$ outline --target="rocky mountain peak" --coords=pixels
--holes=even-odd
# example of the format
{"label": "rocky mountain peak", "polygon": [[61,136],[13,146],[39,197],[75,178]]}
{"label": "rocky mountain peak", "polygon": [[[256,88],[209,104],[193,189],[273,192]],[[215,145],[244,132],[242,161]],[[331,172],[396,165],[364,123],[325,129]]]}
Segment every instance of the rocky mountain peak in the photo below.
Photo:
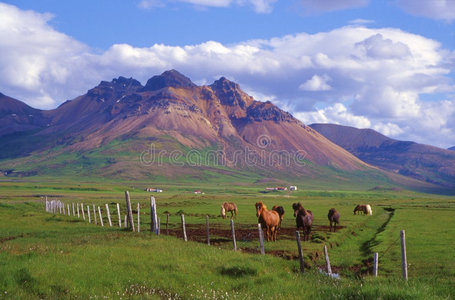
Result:
{"label": "rocky mountain peak", "polygon": [[141,91],[155,91],[166,87],[181,88],[192,88],[197,86],[187,77],[175,70],[164,71],[161,75],[154,76],[148,80],[145,86]]}
{"label": "rocky mountain peak", "polygon": [[238,106],[244,109],[251,103],[253,102],[253,98],[242,91],[238,84],[229,80],[222,76],[219,80],[217,80],[210,86],[223,105],[234,106]]}
{"label": "rocky mountain peak", "polygon": [[129,88],[138,88],[142,87],[141,83],[135,79],[131,78],[126,78],[122,76],[121,76],[116,79],[113,79],[111,83],[114,85],[118,87]]}
{"label": "rocky mountain peak", "polygon": [[247,118],[252,121],[261,121],[272,120],[276,122],[289,121],[295,121],[294,117],[291,114],[280,109],[275,105],[269,101],[266,102],[254,101],[254,103],[248,107],[247,114]]}

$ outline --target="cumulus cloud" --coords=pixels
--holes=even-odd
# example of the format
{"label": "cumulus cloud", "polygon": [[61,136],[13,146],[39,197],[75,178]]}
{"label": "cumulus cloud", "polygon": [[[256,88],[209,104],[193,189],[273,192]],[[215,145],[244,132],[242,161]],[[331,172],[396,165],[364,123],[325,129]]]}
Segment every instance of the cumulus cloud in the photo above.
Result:
{"label": "cumulus cloud", "polygon": [[[313,34],[301,33],[268,39],[259,39],[226,45],[216,41],[208,41],[200,44],[175,46],[156,44],[149,47],[136,47],[126,44],[115,44],[103,52],[96,52],[85,45],[53,29],[49,24],[52,16],[28,11],[22,11],[10,5],[0,3],[0,91],[39,108],[52,108],[64,101],[82,94],[101,81],[120,76],[133,77],[145,83],[147,79],[168,69],[177,69],[196,82],[210,83],[221,75],[235,80],[246,90],[262,100],[270,99],[308,123],[317,122],[329,122],[361,127],[372,127],[400,138],[447,146],[455,145],[455,115],[454,83],[452,78],[455,61],[455,51],[444,49],[434,40],[392,28],[368,28],[356,25]],[[439,93],[437,98],[427,103],[422,94]]]}
{"label": "cumulus cloud", "polygon": [[330,123],[334,124],[347,125],[359,128],[371,128],[371,122],[367,118],[363,116],[359,116],[355,115],[348,111],[345,105],[341,103],[335,103],[334,105],[321,109],[311,112],[303,112],[297,113],[294,115],[303,122],[307,124],[318,123]]}
{"label": "cumulus cloud", "polygon": [[299,90],[300,89],[304,91],[327,91],[332,89],[330,85],[329,86],[328,81],[331,81],[331,79],[328,75],[324,74],[322,77],[317,75],[313,75],[313,77],[305,82],[299,86]]}
{"label": "cumulus cloud", "polygon": [[22,98],[30,99],[29,104],[41,107],[51,107],[55,105],[55,96],[64,97],[63,90],[70,79],[75,76],[77,71],[84,63],[87,47],[81,43],[55,30],[47,24],[54,17],[49,14],[41,14],[30,11],[22,11],[11,5],[0,3],[0,82],[0,87],[4,93],[15,94]]}
{"label": "cumulus cloud", "polygon": [[455,19],[455,1],[451,0],[397,0],[396,3],[399,7],[408,13],[413,15],[425,17],[438,20],[442,20],[446,21],[451,22]]}
{"label": "cumulus cloud", "polygon": [[229,7],[233,5],[246,6],[244,5],[252,6],[257,13],[270,13],[273,9],[273,4],[278,0],[175,0],[171,1],[157,0],[143,0],[139,3],[139,7],[147,9],[167,6],[165,5],[172,2],[176,3],[178,2],[191,4],[200,7]]}

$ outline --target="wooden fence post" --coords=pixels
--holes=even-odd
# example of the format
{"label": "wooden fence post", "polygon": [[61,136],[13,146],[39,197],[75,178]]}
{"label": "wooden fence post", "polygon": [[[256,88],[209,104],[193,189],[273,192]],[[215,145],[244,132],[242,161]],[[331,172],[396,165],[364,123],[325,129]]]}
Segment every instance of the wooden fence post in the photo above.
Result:
{"label": "wooden fence post", "polygon": [[111,228],[112,226],[112,224],[110,212],[108,204],[106,202],[105,206],[108,219],[108,221]]}
{"label": "wooden fence post", "polygon": [[140,203],[137,203],[137,232],[140,232]]}
{"label": "wooden fence post", "polygon": [[85,216],[84,205],[85,204],[81,203],[81,208],[83,219],[84,220],[85,220]]}
{"label": "wooden fence post", "polygon": [[62,206],[60,201],[58,201],[59,213],[60,214],[62,214]]}
{"label": "wooden fence post", "polygon": [[72,205],[72,216],[75,216],[75,206],[73,202]]}
{"label": "wooden fence post", "polygon": [[403,279],[408,280],[407,261],[406,250],[405,235],[405,231],[403,230],[400,231],[401,248],[401,252],[402,270]]}
{"label": "wooden fence post", "polygon": [[376,278],[378,275],[378,254],[376,251],[374,254],[373,272],[373,274]]}
{"label": "wooden fence post", "polygon": [[117,205],[118,220],[119,227],[121,228],[121,216],[120,207],[119,203],[117,203],[116,207]]}
{"label": "wooden fence post", "polygon": [[185,224],[185,219],[183,213],[181,216],[182,227],[184,240],[185,241],[187,241],[186,229]]}
{"label": "wooden fence post", "polygon": [[130,196],[128,191],[125,191],[125,196],[127,208],[127,219],[129,227],[134,233],[134,227],[133,217],[131,205]]}
{"label": "wooden fence post", "polygon": [[124,219],[124,228],[127,228],[127,223],[128,225],[127,218],[128,220],[127,215],[128,214],[125,214]]}
{"label": "wooden fence post", "polygon": [[296,238],[298,250],[299,257],[300,269],[301,273],[304,273],[304,263],[302,250],[301,246],[300,235],[299,231],[296,231]]}
{"label": "wooden fence post", "polygon": [[264,240],[263,231],[260,223],[258,223],[259,243],[260,241],[260,251],[263,256],[265,253],[264,244]]}
{"label": "wooden fence post", "polygon": [[231,219],[230,221],[231,227],[232,236],[233,244],[233,250],[235,251],[237,250],[236,241],[235,233],[234,224],[234,220]]}
{"label": "wooden fence post", "polygon": [[324,245],[324,252],[327,268],[327,272],[330,277],[332,275],[331,264],[330,266],[330,261],[328,253],[327,247],[328,246]]}
{"label": "wooden fence post", "polygon": [[49,204],[47,199],[47,195],[45,198],[45,211],[48,212],[49,210]]}
{"label": "wooden fence post", "polygon": [[95,205],[93,203],[93,208],[94,222],[95,226],[97,224],[97,220],[96,211]]}
{"label": "wooden fence post", "polygon": [[157,231],[157,235],[160,235],[160,225],[161,227],[160,223],[161,225],[160,221],[160,217],[158,217],[157,225],[158,225]]}
{"label": "wooden fence post", "polygon": [[98,209],[100,221],[101,226],[104,227],[103,219],[102,216],[100,207],[98,205]]}
{"label": "wooden fence post", "polygon": [[166,234],[169,235],[169,227],[168,229],[169,223],[169,213],[167,213],[166,222]]}
{"label": "wooden fence post", "polygon": [[89,205],[87,205],[87,208],[88,220],[90,224],[91,222],[90,209]]}
{"label": "wooden fence post", "polygon": [[77,203],[76,207],[77,205],[77,217],[80,218],[80,214],[79,203]]}
{"label": "wooden fence post", "polygon": [[151,215],[151,231],[156,232],[154,233],[158,235],[158,229],[159,225],[156,223],[158,223],[156,207],[156,202],[154,197],[152,196],[150,197]]}
{"label": "wooden fence post", "polygon": [[63,213],[63,215],[66,215],[65,205],[62,203]]}
{"label": "wooden fence post", "polygon": [[209,217],[210,216],[206,215],[206,234],[207,244],[210,245],[210,237],[209,222]]}
{"label": "wooden fence post", "polygon": [[71,216],[70,209],[70,207],[68,203],[67,206],[67,212],[68,216]]}

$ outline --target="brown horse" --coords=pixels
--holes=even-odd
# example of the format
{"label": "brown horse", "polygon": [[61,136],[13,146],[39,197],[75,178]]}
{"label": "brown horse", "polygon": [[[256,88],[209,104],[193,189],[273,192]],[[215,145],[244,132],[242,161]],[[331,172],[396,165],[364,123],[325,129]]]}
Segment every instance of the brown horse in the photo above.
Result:
{"label": "brown horse", "polygon": [[301,204],[302,203],[294,203],[292,206],[294,210],[294,215],[296,218],[296,225],[298,231],[301,227],[304,235],[304,241],[306,241],[310,239],[311,230],[313,219],[313,214],[310,210],[306,210]]}
{"label": "brown horse", "polygon": [[231,212],[231,220],[234,216],[234,215],[236,216],[238,211],[235,203],[231,202],[224,202],[221,206],[221,215],[223,218],[224,220],[226,217],[226,212]]}
{"label": "brown horse", "polygon": [[273,206],[272,209],[273,210],[277,212],[279,214],[280,220],[279,224],[278,229],[281,228],[281,225],[283,218],[285,212],[283,207],[281,206]]}
{"label": "brown horse", "polygon": [[372,210],[370,205],[368,204],[366,205],[357,205],[354,210],[354,214],[357,214],[357,212],[363,212],[363,214],[372,215]]}
{"label": "brown horse", "polygon": [[330,224],[330,231],[332,231],[332,224],[334,225],[333,228],[333,230],[335,233],[337,224],[339,224],[340,213],[334,208],[331,208],[328,213],[328,217]]}
{"label": "brown horse", "polygon": [[262,201],[255,203],[256,210],[256,214],[258,218],[258,223],[261,223],[262,228],[266,228],[266,237],[267,241],[271,240],[276,241],[277,230],[280,223],[280,216],[278,212],[273,210],[269,211],[266,206]]}

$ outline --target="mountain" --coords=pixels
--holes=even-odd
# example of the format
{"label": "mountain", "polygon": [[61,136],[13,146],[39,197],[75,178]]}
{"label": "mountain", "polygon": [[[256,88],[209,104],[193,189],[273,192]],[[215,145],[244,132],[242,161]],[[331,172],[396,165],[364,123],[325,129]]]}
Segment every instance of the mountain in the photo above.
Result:
{"label": "mountain", "polygon": [[448,150],[452,150],[455,151],[455,146],[448,148]]}
{"label": "mountain", "polygon": [[[243,91],[239,85],[222,77],[210,85],[198,86],[176,70],[170,70],[149,79],[145,86],[135,79],[122,77],[102,82],[82,95],[64,103],[55,109],[47,111],[33,110],[42,117],[43,122],[20,134],[11,134],[4,138],[0,137],[0,170],[8,170],[9,176],[45,175],[137,179],[170,178],[208,180],[219,178],[241,181],[248,181],[283,178],[291,178],[300,182],[317,181],[323,182],[333,180],[344,186],[347,182],[366,182],[371,185],[379,181],[386,184],[398,183],[419,186],[423,183],[381,171],[367,164],[293,117],[270,102],[257,101]],[[24,119],[16,125],[26,127],[29,121]],[[4,104],[11,110],[20,104],[11,105]]]}
{"label": "mountain", "polygon": [[43,112],[27,105],[20,101],[4,95],[5,94],[0,93],[0,136],[38,129],[46,126],[47,119],[43,116]]}
{"label": "mountain", "polygon": [[431,146],[408,141],[400,141],[389,138],[371,129],[359,129],[351,127],[331,124],[313,124],[309,126],[335,143],[369,164],[400,174],[451,188],[455,187],[455,152]]}

